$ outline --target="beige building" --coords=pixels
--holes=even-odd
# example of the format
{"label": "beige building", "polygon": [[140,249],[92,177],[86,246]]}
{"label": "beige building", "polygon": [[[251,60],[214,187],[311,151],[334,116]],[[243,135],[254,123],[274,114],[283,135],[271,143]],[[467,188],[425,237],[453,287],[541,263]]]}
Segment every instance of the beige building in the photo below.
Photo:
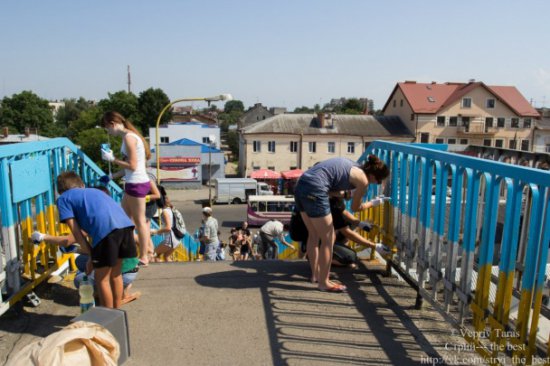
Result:
{"label": "beige building", "polygon": [[533,132],[536,120],[540,118],[539,114],[528,102],[514,86],[488,86],[481,82],[457,83],[418,83],[414,81],[405,81],[396,85],[383,109],[384,116],[399,116],[415,137],[415,141],[425,143],[449,143],[449,150],[459,151],[465,149],[467,145],[478,145],[529,151],[533,149]]}
{"label": "beige building", "polygon": [[265,168],[280,172],[297,168],[305,170],[311,167],[318,162],[333,157],[344,157],[356,160],[360,157],[371,142],[375,140],[389,140],[397,142],[411,142],[413,137],[408,130],[398,118],[376,117],[368,115],[335,115],[319,113],[321,114],[282,114],[274,116],[248,126],[240,130],[239,153],[239,172],[244,177],[249,176],[252,171]]}

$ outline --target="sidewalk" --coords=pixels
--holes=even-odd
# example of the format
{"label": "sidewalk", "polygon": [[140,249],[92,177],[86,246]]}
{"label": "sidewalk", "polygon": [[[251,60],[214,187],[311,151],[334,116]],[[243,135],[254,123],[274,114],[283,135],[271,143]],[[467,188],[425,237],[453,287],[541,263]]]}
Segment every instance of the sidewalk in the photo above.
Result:
{"label": "sidewalk", "polygon": [[[356,271],[337,270],[337,278],[348,287],[348,292],[341,294],[319,292],[307,279],[310,273],[305,261],[225,261],[212,263],[199,262],[191,263],[153,264],[140,271],[133,288],[142,292],[142,298],[123,307],[128,313],[131,348],[131,357],[125,365],[131,366],[154,365],[255,365],[331,365],[350,364],[357,365],[482,364],[480,356],[470,351],[464,339],[435,311],[427,303],[422,310],[414,309],[416,292],[405,283],[360,266]],[[0,322],[0,361],[30,342],[68,324],[72,317],[78,315],[77,293],[55,289],[40,307],[16,317],[3,318]]]}

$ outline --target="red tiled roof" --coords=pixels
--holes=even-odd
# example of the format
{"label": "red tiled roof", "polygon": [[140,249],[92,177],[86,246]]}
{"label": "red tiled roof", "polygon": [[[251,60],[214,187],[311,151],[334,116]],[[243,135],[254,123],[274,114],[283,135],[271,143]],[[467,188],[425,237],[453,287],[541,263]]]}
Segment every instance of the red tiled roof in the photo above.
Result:
{"label": "red tiled roof", "polygon": [[441,108],[446,107],[458,100],[472,90],[479,87],[485,88],[498,99],[505,104],[517,114],[524,117],[540,117],[540,115],[521,94],[514,86],[488,86],[481,82],[461,83],[454,83],[450,82],[442,84],[432,83],[401,82],[397,84],[383,109],[385,110],[393,95],[399,87],[411,107],[414,113],[431,114],[437,113]]}

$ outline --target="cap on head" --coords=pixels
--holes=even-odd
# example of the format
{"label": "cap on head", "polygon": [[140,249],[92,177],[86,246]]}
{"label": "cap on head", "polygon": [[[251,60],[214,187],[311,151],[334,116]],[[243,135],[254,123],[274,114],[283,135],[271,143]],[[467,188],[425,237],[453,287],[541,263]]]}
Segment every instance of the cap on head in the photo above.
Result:
{"label": "cap on head", "polygon": [[202,209],[202,213],[205,214],[211,215],[212,213],[212,209],[209,207],[205,207]]}

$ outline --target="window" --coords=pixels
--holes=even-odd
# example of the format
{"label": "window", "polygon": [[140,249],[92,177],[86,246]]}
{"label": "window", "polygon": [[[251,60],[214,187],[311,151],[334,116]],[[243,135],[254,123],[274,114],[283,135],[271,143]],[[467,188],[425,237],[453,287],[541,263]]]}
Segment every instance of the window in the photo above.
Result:
{"label": "window", "polygon": [[210,140],[209,137],[203,137],[202,139],[202,143],[205,144],[209,144]]}
{"label": "window", "polygon": [[490,140],[492,139],[484,139],[483,142],[483,146],[491,146],[492,141]]}
{"label": "window", "polygon": [[491,117],[486,117],[485,120],[485,124],[486,132],[488,128],[492,128],[493,127],[493,123],[494,119]]}
{"label": "window", "polygon": [[400,102],[400,107],[403,107],[403,99],[401,99]]}
{"label": "window", "polygon": [[502,139],[495,139],[495,147],[500,148],[502,148],[504,145],[504,140]]}
{"label": "window", "polygon": [[456,117],[450,117],[449,120],[449,126],[457,126],[458,117],[454,116]]}
{"label": "window", "polygon": [[164,137],[161,136],[160,139],[160,143],[169,143],[169,137],[166,136]]}
{"label": "window", "polygon": [[531,126],[531,118],[525,118],[524,121],[524,126],[522,127],[526,128],[530,128]]}
{"label": "window", "polygon": [[491,98],[486,100],[486,108],[489,109],[494,109],[495,107],[495,99]]}
{"label": "window", "polygon": [[435,99],[433,97],[429,96],[427,97],[428,101],[428,102],[433,103],[435,103]]}
{"label": "window", "polygon": [[546,147],[546,152],[549,153],[550,153],[550,144],[547,144]]}
{"label": "window", "polygon": [[444,127],[445,125],[445,116],[438,116],[437,119],[437,126],[440,127]]}
{"label": "window", "polygon": [[509,148],[512,149],[516,149],[517,144],[516,141],[517,140],[510,140],[509,143]]}
{"label": "window", "polygon": [[525,139],[521,141],[521,150],[524,151],[529,151],[529,140],[528,140]]}
{"label": "window", "polygon": [[430,137],[429,133],[421,133],[420,136],[420,142],[423,143],[429,143],[429,135]]}
{"label": "window", "polygon": [[456,144],[456,138],[448,138],[447,141],[448,144],[452,145]]}
{"label": "window", "polygon": [[353,142],[348,142],[347,147],[347,152],[351,154],[354,154],[355,152],[355,143]]}
{"label": "window", "polygon": [[268,152],[275,153],[275,148],[276,144],[275,141],[268,141]]}
{"label": "window", "polygon": [[297,152],[298,150],[298,142],[296,141],[291,141],[290,144],[290,152]]}
{"label": "window", "polygon": [[472,100],[471,98],[463,98],[462,101],[462,108],[471,108]]}
{"label": "window", "polygon": [[364,151],[367,151],[370,144],[370,142],[365,142],[364,145]]}
{"label": "window", "polygon": [[274,171],[275,169],[275,167],[273,166],[268,166],[267,169],[272,170]]}
{"label": "window", "polygon": [[261,141],[256,141],[258,140],[254,141],[253,142],[253,152],[261,152]]}
{"label": "window", "polygon": [[410,120],[413,121],[414,121],[415,117],[415,115],[413,112],[410,117]]}
{"label": "window", "polygon": [[468,139],[460,139],[460,144],[463,145],[468,145]]}
{"label": "window", "polygon": [[505,126],[505,118],[503,117],[498,117],[497,120],[497,127],[502,128],[506,127]]}
{"label": "window", "polygon": [[328,153],[335,153],[335,142],[329,142],[327,143]]}
{"label": "window", "polygon": [[519,128],[519,118],[511,118],[511,128]]}
{"label": "window", "polygon": [[444,139],[442,138],[436,138],[435,141],[436,144],[444,144]]}
{"label": "window", "polygon": [[393,107],[396,107],[396,100],[393,100]]}
{"label": "window", "polygon": [[470,129],[470,117],[463,117],[461,118],[462,126],[464,126],[466,128],[466,132],[468,132]]}
{"label": "window", "polygon": [[309,142],[308,145],[308,151],[311,153],[315,153],[316,151],[316,142]]}

